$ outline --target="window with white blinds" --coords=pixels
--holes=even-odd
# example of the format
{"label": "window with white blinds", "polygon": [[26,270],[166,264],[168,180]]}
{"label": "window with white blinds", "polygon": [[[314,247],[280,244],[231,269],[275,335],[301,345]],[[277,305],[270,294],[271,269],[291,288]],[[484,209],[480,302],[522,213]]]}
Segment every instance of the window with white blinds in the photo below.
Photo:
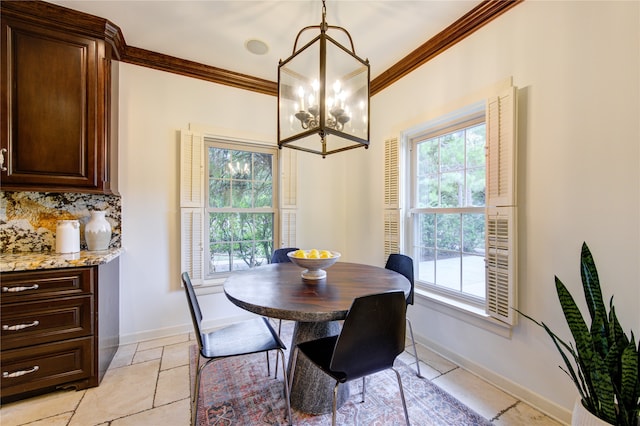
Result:
{"label": "window with white blinds", "polygon": [[[180,136],[180,216],[181,238],[181,271],[189,272],[194,285],[220,285],[224,277],[233,271],[255,267],[269,262],[273,250],[285,244],[294,246],[296,233],[296,192],[297,166],[295,156],[288,156],[280,162],[278,147],[263,144],[229,140],[218,137],[206,137],[193,131],[183,130]],[[286,208],[281,208],[280,199],[286,202]]]}
{"label": "window with white blinds", "polygon": [[[512,326],[516,319],[511,308],[516,306],[516,98],[517,88],[511,87],[496,96],[430,122],[406,133],[401,146],[396,138],[385,141],[384,248],[386,254],[403,251],[414,258],[416,285],[450,298],[484,308],[486,314]],[[404,192],[400,184],[406,184]]]}

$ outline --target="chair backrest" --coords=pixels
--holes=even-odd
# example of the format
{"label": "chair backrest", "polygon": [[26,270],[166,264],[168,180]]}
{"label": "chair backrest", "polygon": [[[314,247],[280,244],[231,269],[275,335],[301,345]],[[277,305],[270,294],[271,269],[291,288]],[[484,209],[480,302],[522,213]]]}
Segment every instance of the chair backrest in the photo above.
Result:
{"label": "chair backrest", "polygon": [[410,292],[406,299],[407,305],[413,305],[414,301],[414,274],[413,261],[411,257],[401,254],[390,254],[387,260],[385,268],[392,270],[401,274],[405,276],[409,280],[411,287]]}
{"label": "chair backrest", "polygon": [[281,248],[274,251],[272,255],[270,263],[280,263],[291,262],[287,254],[288,253],[299,249],[297,248],[290,247],[288,248]]}
{"label": "chair backrest", "polygon": [[406,300],[402,291],[390,292],[364,296],[355,299],[350,308],[335,346],[330,366],[331,370],[343,372],[346,376],[345,381],[356,379],[392,367],[396,357],[404,351],[406,324]]}
{"label": "chair backrest", "polygon": [[187,272],[183,272],[181,278],[182,276],[182,282],[184,287],[194,327],[194,331],[198,342],[200,353],[203,349],[203,341],[201,328],[202,318],[203,318],[195,292],[189,276]]}

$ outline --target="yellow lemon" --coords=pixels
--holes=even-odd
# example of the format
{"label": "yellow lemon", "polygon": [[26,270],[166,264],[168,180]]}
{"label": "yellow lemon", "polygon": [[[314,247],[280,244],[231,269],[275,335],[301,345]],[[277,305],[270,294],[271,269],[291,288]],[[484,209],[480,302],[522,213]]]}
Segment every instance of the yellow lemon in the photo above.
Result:
{"label": "yellow lemon", "polygon": [[292,256],[298,258],[306,258],[307,256],[304,250],[296,250],[293,254]]}
{"label": "yellow lemon", "polygon": [[307,257],[313,259],[321,258],[320,257],[319,253],[316,249],[315,251],[310,251]]}
{"label": "yellow lemon", "polygon": [[320,258],[331,258],[332,256],[333,255],[329,252],[325,250],[323,250],[320,254]]}

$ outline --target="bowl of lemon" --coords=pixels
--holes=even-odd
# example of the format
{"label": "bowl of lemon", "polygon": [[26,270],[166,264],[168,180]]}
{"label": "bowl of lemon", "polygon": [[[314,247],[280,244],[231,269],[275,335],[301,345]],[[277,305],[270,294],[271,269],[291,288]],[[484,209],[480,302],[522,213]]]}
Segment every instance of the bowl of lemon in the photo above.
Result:
{"label": "bowl of lemon", "polygon": [[331,266],[340,258],[341,254],[335,251],[311,249],[309,250],[305,250],[299,249],[286,254],[293,263],[300,267],[305,268],[301,274],[302,278],[309,280],[319,280],[326,277],[326,273],[325,269]]}

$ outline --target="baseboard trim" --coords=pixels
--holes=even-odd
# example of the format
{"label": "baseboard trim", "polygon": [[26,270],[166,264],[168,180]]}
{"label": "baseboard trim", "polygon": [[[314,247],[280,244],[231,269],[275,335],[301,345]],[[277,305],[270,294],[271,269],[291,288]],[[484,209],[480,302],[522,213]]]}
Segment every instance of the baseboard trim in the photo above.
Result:
{"label": "baseboard trim", "polygon": [[[193,333],[194,329],[192,323],[188,323],[182,325],[150,330],[134,333],[120,335],[120,345],[134,344],[155,339],[165,338],[188,333]],[[202,325],[205,330],[212,330],[255,317],[253,314],[248,313],[246,314],[239,315],[232,317],[227,317],[221,320],[205,320]]]}
{"label": "baseboard trim", "polygon": [[514,397],[528,404],[557,421],[567,425],[571,423],[571,411],[514,382],[463,357],[418,334],[415,334],[416,342],[423,345],[439,355],[445,358]]}

